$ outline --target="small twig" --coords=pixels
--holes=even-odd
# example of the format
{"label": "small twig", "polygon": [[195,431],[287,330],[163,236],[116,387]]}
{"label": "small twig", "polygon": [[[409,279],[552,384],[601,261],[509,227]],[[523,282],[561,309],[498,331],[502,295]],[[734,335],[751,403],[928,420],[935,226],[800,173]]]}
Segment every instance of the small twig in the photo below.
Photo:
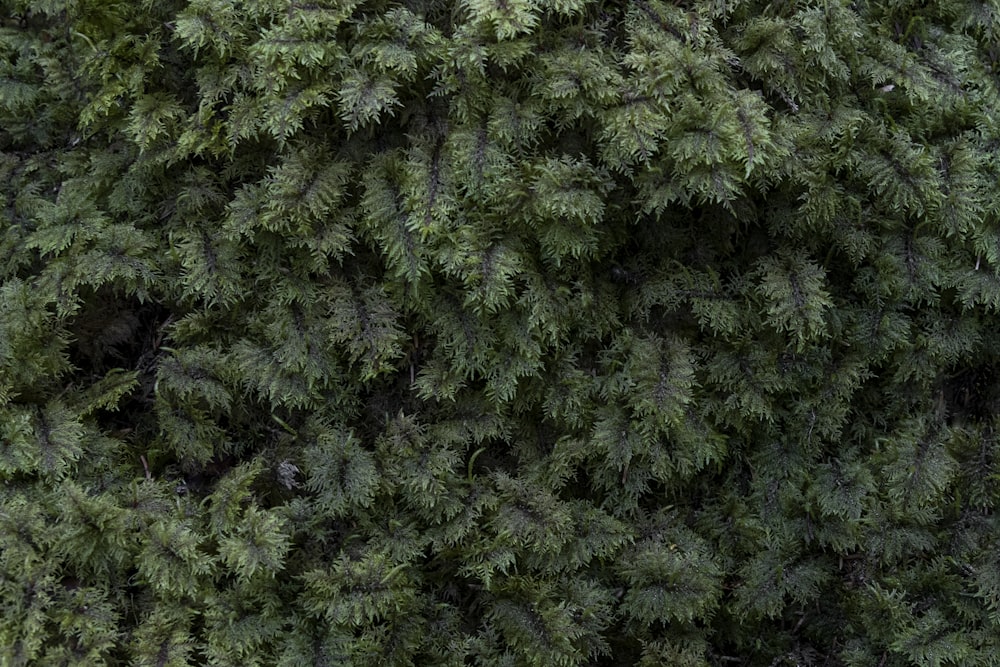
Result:
{"label": "small twig", "polygon": [[792,631],[792,633],[793,633],[797,632],[804,622],[805,619],[807,614],[803,612]]}
{"label": "small twig", "polygon": [[173,322],[174,318],[173,314],[170,314],[163,323],[159,326],[153,342],[153,349],[158,350],[162,342],[166,328]]}
{"label": "small twig", "polygon": [[151,475],[147,460],[144,455],[140,455],[140,460],[143,466],[145,472],[145,476],[146,480],[152,480]]}

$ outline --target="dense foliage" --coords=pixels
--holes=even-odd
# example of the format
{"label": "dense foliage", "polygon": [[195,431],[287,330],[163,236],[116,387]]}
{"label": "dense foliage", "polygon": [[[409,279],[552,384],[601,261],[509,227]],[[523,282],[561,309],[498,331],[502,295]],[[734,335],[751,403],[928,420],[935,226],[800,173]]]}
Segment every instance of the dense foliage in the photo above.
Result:
{"label": "dense foliage", "polygon": [[637,0],[629,2],[578,0],[0,0],[0,665],[386,665],[762,665],[1000,665],[1000,95],[1000,4],[995,0]]}

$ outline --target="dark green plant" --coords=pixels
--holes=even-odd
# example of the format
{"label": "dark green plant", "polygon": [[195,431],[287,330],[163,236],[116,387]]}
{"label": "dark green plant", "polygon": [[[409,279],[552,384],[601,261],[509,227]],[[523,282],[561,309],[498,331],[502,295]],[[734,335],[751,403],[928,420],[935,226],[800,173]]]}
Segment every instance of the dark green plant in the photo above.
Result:
{"label": "dark green plant", "polygon": [[837,665],[1000,665],[1000,336],[1000,7],[995,0],[804,1],[372,0],[0,0],[0,665],[456,665]]}

